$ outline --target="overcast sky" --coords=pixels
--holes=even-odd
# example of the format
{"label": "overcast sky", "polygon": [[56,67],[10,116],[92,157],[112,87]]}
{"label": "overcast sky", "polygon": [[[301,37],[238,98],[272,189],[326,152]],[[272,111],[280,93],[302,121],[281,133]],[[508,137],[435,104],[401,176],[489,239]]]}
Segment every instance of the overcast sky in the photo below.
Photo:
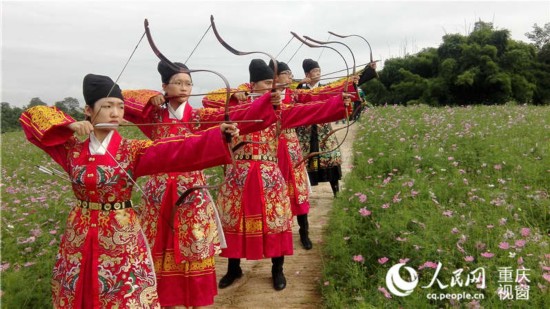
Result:
{"label": "overcast sky", "polygon": [[[341,39],[329,36],[328,31],[346,35],[357,34],[365,37],[372,47],[374,58],[380,60],[379,69],[387,59],[417,52],[426,47],[437,47],[442,41],[442,35],[453,33],[468,34],[477,20],[492,22],[497,29],[508,29],[513,39],[529,42],[524,33],[532,31],[535,23],[541,26],[550,21],[550,1],[454,1],[272,1],[180,1],[176,2],[128,1],[2,1],[2,79],[1,101],[20,107],[28,104],[33,97],[38,97],[50,105],[67,97],[76,97],[83,107],[82,80],[87,73],[107,75],[115,80],[144,32],[143,21],[148,18],[153,37],[160,50],[172,61],[184,62],[210,24],[210,15],[214,16],[218,30],[227,43],[240,51],[263,51],[276,56],[290,40],[292,31],[321,41],[340,40],[350,46],[358,64],[367,63],[369,56],[368,46],[358,38]],[[210,30],[187,63],[190,68],[215,70],[226,76],[233,87],[248,80],[248,63],[254,58],[270,59],[261,55],[235,56],[220,45]],[[144,37],[118,82],[122,89],[160,89],[161,83],[156,67],[158,60]],[[319,61],[324,73],[343,69],[343,59],[330,49],[302,47],[294,38],[277,59],[288,63],[297,78],[303,77],[302,62],[303,58],[312,58]],[[194,93],[201,93],[224,86],[220,78],[208,73],[194,73]],[[351,67],[351,55],[343,46],[332,44],[343,54]],[[200,98],[196,97],[190,100],[194,106],[200,104]],[[288,62],[297,49],[296,55]]]}

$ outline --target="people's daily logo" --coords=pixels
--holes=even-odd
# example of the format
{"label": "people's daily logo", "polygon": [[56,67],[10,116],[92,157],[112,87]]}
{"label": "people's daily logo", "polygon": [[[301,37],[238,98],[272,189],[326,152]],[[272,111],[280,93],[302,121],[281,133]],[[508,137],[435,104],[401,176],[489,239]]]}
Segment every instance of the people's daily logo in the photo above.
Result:
{"label": "people's daily logo", "polygon": [[391,267],[388,271],[386,277],[386,285],[391,293],[394,295],[403,297],[410,295],[418,284],[418,275],[416,271],[412,268],[407,266],[405,268],[408,272],[410,276],[410,281],[407,281],[400,277],[399,270],[406,264],[400,263]]}

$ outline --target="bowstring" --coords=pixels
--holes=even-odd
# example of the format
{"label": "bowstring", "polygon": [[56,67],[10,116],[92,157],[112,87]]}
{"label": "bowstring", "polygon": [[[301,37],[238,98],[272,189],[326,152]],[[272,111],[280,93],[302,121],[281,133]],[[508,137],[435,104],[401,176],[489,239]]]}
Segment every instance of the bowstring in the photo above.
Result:
{"label": "bowstring", "polygon": [[140,38],[126,62],[116,79],[113,85],[109,91],[106,97],[109,97],[112,92],[117,84],[119,80],[126,68],[136,51],[140,44],[146,33],[144,31]]}
{"label": "bowstring", "polygon": [[188,57],[185,61],[184,64],[188,63],[187,62],[191,57],[202,41],[208,32],[211,28],[211,23],[204,33],[199,41],[195,46],[194,48]]}

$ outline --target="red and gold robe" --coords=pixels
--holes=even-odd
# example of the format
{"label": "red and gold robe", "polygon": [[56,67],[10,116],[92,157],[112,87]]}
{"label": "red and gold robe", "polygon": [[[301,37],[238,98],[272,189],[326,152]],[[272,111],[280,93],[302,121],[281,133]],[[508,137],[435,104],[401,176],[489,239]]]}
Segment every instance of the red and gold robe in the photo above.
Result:
{"label": "red and gold robe", "polygon": [[[340,149],[336,148],[339,143],[335,135],[329,135],[333,129],[330,122],[324,123],[320,122],[309,126],[300,126],[295,129],[302,151],[304,157],[316,152],[325,152],[308,159],[308,162],[305,162],[310,182],[310,184],[314,186],[321,182],[327,182],[336,183],[341,179],[342,171],[341,173],[342,155]],[[337,91],[341,91],[347,83],[347,91],[355,93],[353,100],[358,100],[358,95],[355,91],[353,83],[345,78],[343,78],[331,83],[311,89],[308,84],[302,84],[307,88],[294,89],[299,93],[310,93],[314,95]],[[353,109],[351,105],[347,112],[346,117],[350,115]],[[301,99],[296,99],[297,104],[303,102]]]}
{"label": "red and gold robe", "polygon": [[[213,304],[217,289],[214,258],[215,254],[220,252],[220,241],[215,219],[216,215],[216,208],[207,190],[195,190],[188,196],[185,204],[178,208],[175,214],[174,231],[167,218],[172,217],[176,201],[181,194],[190,187],[206,185],[206,177],[202,171],[198,170],[192,172],[160,174],[153,175],[145,186],[145,208],[140,217],[144,231],[151,246],[157,279],[159,298],[162,306],[205,306]],[[202,124],[201,121],[216,121],[223,120],[223,108],[192,108],[187,102],[181,120],[171,118],[168,109],[156,107],[149,103],[150,98],[161,93],[147,90],[123,91],[125,102],[125,119],[135,123],[157,123],[157,126],[140,126],[141,131],[152,140],[172,136],[183,135],[213,126],[213,124]],[[240,135],[266,128],[276,120],[268,94],[249,104],[231,107],[230,116],[232,120],[264,119],[262,123],[239,123]],[[184,124],[180,122],[194,122],[194,124]]]}
{"label": "red and gold robe", "polygon": [[236,167],[229,166],[226,175],[226,180],[220,190],[218,197],[222,223],[227,241],[227,248],[222,249],[221,257],[256,259],[293,255],[292,232],[292,214],[285,181],[277,162],[277,153],[279,130],[283,130],[297,126],[320,122],[332,121],[343,117],[345,113],[341,95],[337,95],[327,100],[292,106],[284,104],[279,111],[279,124],[274,124],[264,130],[241,136],[233,139],[233,144],[245,143],[243,147],[235,151]]}
{"label": "red and gold robe", "polygon": [[199,135],[180,136],[153,141],[123,139],[115,130],[104,155],[91,155],[89,148],[90,139],[80,142],[66,126],[75,121],[54,107],[36,106],[24,112],[19,118],[28,140],[46,152],[68,173],[77,202],[70,211],[53,272],[52,283],[53,304],[55,308],[159,308],[156,279],[150,251],[135,211],[131,208],[112,210],[96,210],[77,207],[85,203],[113,203],[130,201],[134,180],[141,176],[174,171],[186,172],[231,162],[230,155],[219,128],[214,128]]}

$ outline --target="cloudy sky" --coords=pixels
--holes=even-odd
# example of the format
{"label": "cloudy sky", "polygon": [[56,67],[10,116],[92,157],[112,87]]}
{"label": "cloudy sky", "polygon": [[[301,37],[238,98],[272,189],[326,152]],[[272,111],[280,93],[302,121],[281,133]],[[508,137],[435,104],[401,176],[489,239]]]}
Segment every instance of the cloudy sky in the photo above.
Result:
{"label": "cloudy sky", "polygon": [[[372,47],[374,58],[380,60],[379,68],[387,59],[417,52],[426,47],[437,47],[446,33],[468,34],[477,20],[492,22],[496,28],[510,30],[513,39],[529,42],[524,33],[532,31],[534,23],[542,26],[550,21],[550,1],[374,1],[272,1],[180,1],[176,2],[138,1],[2,1],[1,101],[14,106],[26,106],[33,97],[38,97],[50,105],[67,97],[76,97],[83,106],[82,79],[88,73],[107,75],[116,79],[135,47],[135,52],[118,82],[122,89],[160,89],[160,77],[156,70],[158,61],[145,38],[137,45],[144,31],[144,18],[148,19],[154,40],[163,54],[173,61],[185,62],[210,24],[210,15],[214,16],[218,30],[227,43],[240,51],[263,51],[275,56],[280,53],[278,60],[288,62],[296,78],[303,77],[301,63],[304,58],[319,60],[324,73],[344,68],[343,59],[331,49],[302,47],[295,38],[282,50],[291,38],[290,30],[323,41],[341,40],[351,48],[358,64],[367,63],[369,56],[368,46],[358,38],[339,39],[329,35],[327,31],[343,34],[357,34],[366,38]],[[190,68],[215,70],[226,76],[233,87],[248,80],[248,63],[254,58],[269,59],[261,55],[235,56],[220,45],[210,29],[187,63]],[[194,93],[201,93],[224,86],[221,79],[210,73],[194,73]],[[351,66],[352,62],[351,53],[339,45],[333,44],[343,55]],[[192,105],[199,105],[200,97],[191,99]]]}

